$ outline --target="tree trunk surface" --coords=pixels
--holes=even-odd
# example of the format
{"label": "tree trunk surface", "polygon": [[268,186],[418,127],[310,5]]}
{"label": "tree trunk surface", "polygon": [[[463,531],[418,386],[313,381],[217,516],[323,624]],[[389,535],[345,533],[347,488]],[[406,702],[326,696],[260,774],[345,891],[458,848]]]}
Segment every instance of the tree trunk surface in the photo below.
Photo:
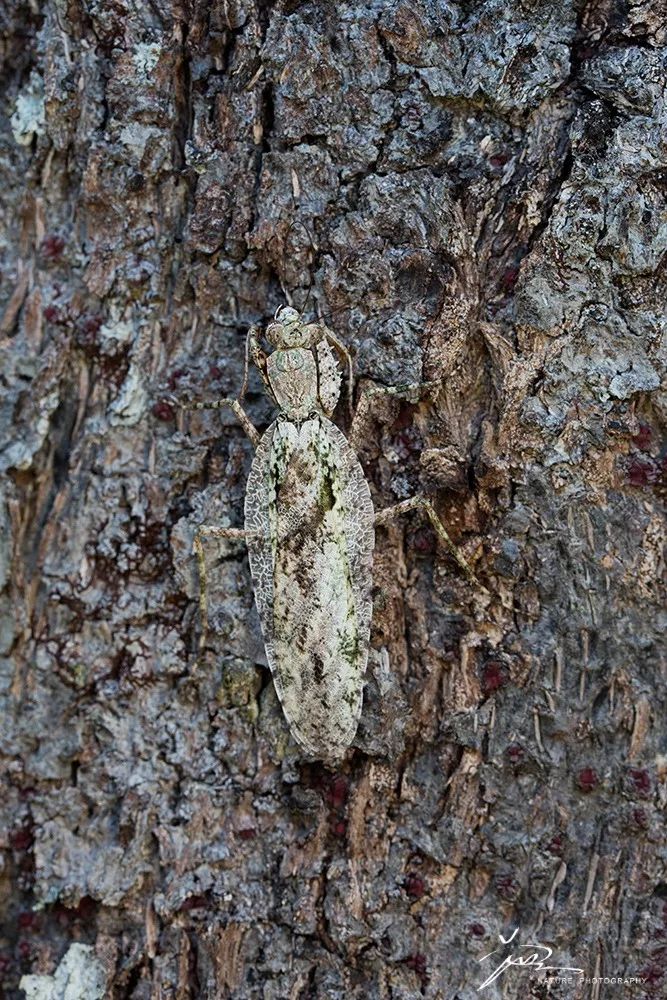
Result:
{"label": "tree trunk surface", "polygon": [[[664,996],[667,987],[666,688],[661,654],[664,373],[667,131],[665,0],[521,0],[270,3],[246,0],[7,0],[0,14],[0,335],[2,339],[0,559],[0,996],[51,1000],[231,998],[255,1000]],[[430,497],[480,583],[470,583],[418,513],[377,531],[372,642],[362,721],[353,747],[338,771],[307,761],[290,738],[266,664],[243,543],[210,543],[210,635],[204,662],[196,663],[200,624],[192,536],[200,522],[240,527],[252,447],[229,411],[183,414],[172,398],[235,396],[243,380],[245,332],[287,302],[330,327],[353,353],[357,388],[437,379],[441,387],[420,397],[379,399],[362,421],[359,452],[378,510],[420,493]],[[480,991],[501,961],[546,950],[570,982],[546,984],[538,969],[510,967]],[[275,412],[254,371],[246,398],[252,422],[264,430]]]}

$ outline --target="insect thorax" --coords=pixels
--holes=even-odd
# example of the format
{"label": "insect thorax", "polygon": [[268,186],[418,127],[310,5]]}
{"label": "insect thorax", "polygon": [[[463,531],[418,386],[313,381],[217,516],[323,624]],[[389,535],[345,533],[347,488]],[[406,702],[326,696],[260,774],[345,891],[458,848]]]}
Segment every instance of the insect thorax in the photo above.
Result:
{"label": "insect thorax", "polygon": [[276,350],[267,358],[267,372],[271,387],[277,403],[286,414],[295,419],[303,419],[314,410],[318,409],[317,380],[317,370],[312,351],[304,348],[295,348],[286,350]]}
{"label": "insect thorax", "polygon": [[323,411],[328,416],[332,413],[339,395],[340,379],[329,345],[321,340],[314,349],[299,347],[275,350],[267,357],[267,373],[271,388],[277,403],[291,419],[298,421],[317,411]]}

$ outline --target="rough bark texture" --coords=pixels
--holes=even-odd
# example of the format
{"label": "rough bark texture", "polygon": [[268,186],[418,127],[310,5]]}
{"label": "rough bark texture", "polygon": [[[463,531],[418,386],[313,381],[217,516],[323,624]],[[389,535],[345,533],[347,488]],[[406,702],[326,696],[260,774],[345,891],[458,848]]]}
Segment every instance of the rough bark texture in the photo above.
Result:
{"label": "rough bark texture", "polygon": [[[665,679],[660,667],[661,439],[667,413],[659,390],[665,297],[667,134],[664,0],[487,0],[253,4],[250,0],[7,0],[0,12],[0,172],[2,497],[0,651],[0,971],[5,999],[21,996],[19,978],[31,972],[60,978],[23,981],[35,997],[55,996],[77,962],[82,996],[122,998],[473,998],[492,965],[478,961],[518,926],[520,940],[553,946],[555,964],[582,967],[586,976],[642,976],[644,984],[625,988],[601,983],[547,988],[514,969],[480,994],[495,998],[661,996],[667,980],[667,915]],[[489,593],[474,590],[416,515],[378,534],[373,645],[362,724],[353,751],[338,775],[304,762],[290,740],[266,669],[243,546],[228,543],[211,552],[212,634],[205,666],[194,669],[198,626],[192,534],[200,520],[239,526],[251,448],[230,414],[176,416],[167,394],[232,395],[241,384],[245,330],[287,301],[328,322],[355,354],[357,377],[385,383],[441,378],[442,391],[416,405],[386,402],[367,417],[361,454],[378,509],[423,490],[431,497]],[[266,426],[272,409],[252,378],[247,406],[256,424]]]}

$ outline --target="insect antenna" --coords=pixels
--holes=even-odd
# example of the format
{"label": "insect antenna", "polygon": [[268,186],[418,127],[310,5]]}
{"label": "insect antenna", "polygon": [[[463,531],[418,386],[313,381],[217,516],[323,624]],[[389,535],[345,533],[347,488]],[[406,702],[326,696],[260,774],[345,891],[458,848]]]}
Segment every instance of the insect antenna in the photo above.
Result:
{"label": "insect antenna", "polygon": [[[313,258],[316,258],[317,249],[305,224],[298,220],[296,224],[300,225],[308,238],[310,244],[310,248],[313,254]],[[314,285],[314,278],[311,273],[311,279],[308,287],[304,304],[301,310],[302,314],[305,314],[310,300],[310,296]]]}
{"label": "insect antenna", "polygon": [[[264,246],[267,250],[271,247],[272,243],[280,237],[285,240],[290,233],[298,227],[300,227],[306,235],[308,246],[314,259],[317,252],[317,248],[311,233],[305,223],[298,219],[291,220],[285,233],[276,231],[266,242]],[[288,288],[285,285],[282,277],[275,267],[272,267],[286,301],[289,306],[297,308],[294,304],[294,293]],[[314,282],[311,275],[307,290],[305,303],[297,310],[304,315],[309,302]],[[282,306],[282,304],[277,307],[274,319],[277,319],[277,313]]]}

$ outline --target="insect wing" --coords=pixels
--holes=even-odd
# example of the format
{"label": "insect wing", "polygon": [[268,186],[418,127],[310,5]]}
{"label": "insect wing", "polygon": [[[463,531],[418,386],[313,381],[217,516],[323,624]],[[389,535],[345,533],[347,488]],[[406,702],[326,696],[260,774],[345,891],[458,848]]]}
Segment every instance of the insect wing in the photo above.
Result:
{"label": "insect wing", "polygon": [[292,734],[309,755],[319,759],[339,759],[353,739],[361,711],[363,680],[367,664],[370,637],[372,552],[374,543],[374,514],[369,488],[357,458],[344,436],[327,418],[319,416],[305,421],[299,427],[283,417],[270,426],[259,443],[248,481],[245,510],[250,566],[269,665]]}

